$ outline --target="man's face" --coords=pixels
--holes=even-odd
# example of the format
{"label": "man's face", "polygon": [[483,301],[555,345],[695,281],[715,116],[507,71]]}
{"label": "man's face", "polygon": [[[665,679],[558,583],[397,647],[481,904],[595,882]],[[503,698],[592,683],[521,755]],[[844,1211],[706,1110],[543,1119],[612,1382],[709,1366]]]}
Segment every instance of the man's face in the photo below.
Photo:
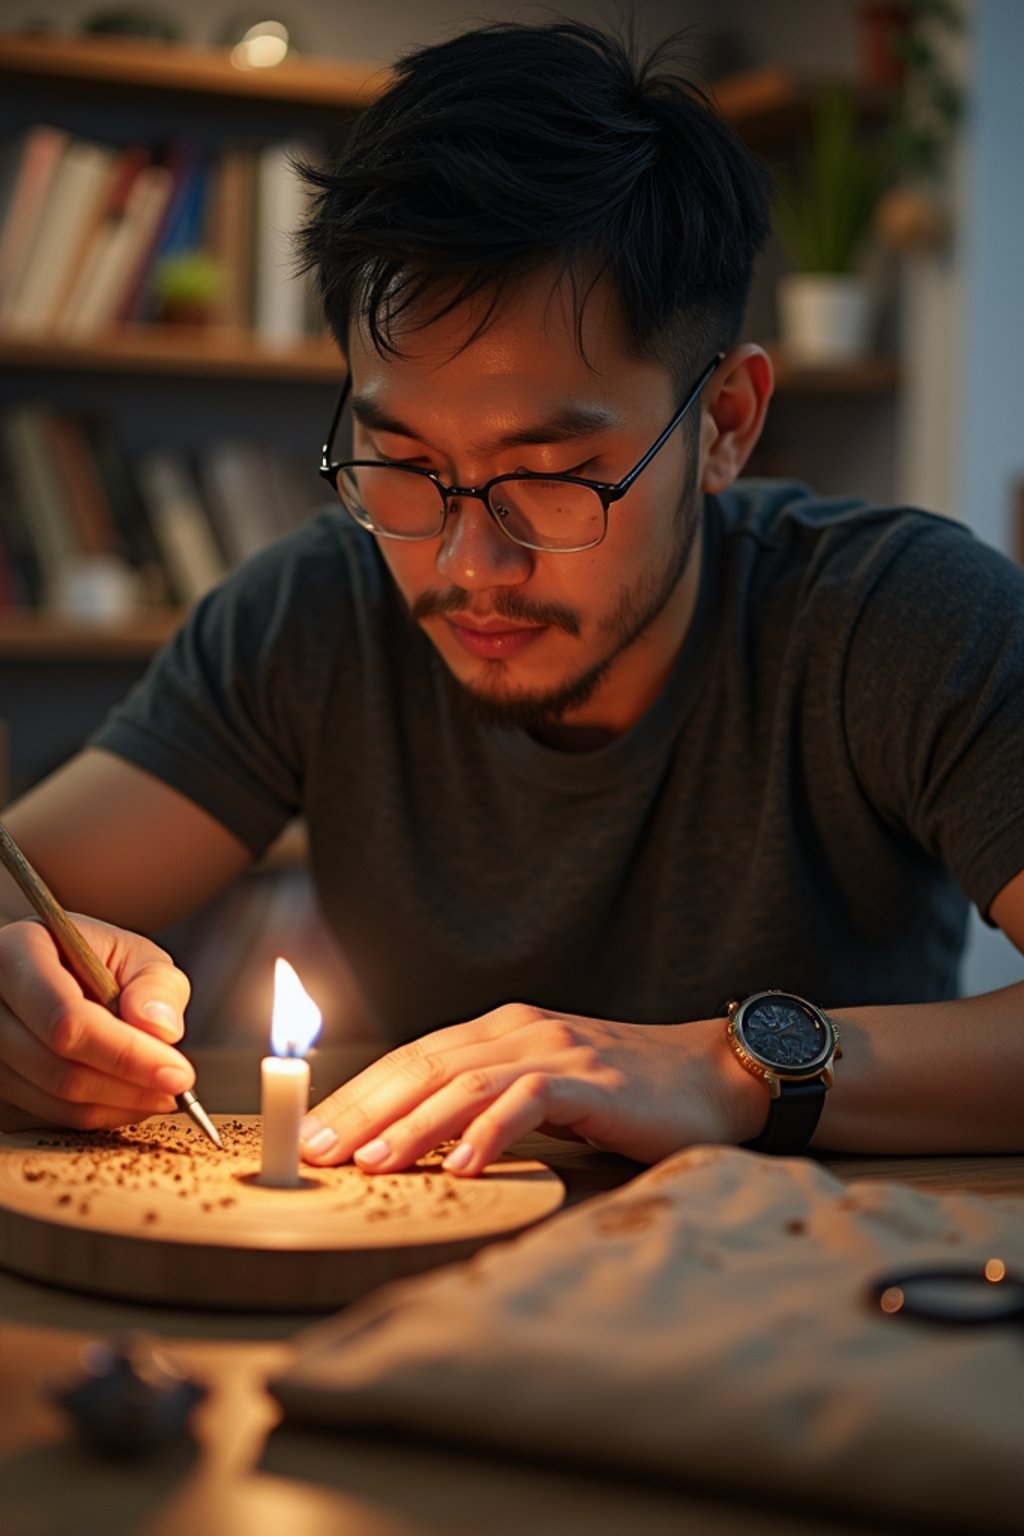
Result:
{"label": "man's face", "polygon": [[[509,542],[478,499],[453,500],[441,535],[413,544],[380,538],[380,550],[409,608],[476,709],[488,720],[524,726],[565,745],[591,745],[627,730],[656,699],[685,636],[696,594],[699,472],[693,438],[682,429],[673,435],[622,500],[611,505],[606,538],[592,549],[568,554],[530,551]],[[350,343],[355,458],[379,458],[430,469],[446,484],[478,486],[497,475],[521,470],[573,474],[614,484],[632,469],[678,408],[677,389],[667,368],[631,354],[616,296],[603,284],[586,304],[582,356],[567,294],[545,274],[524,284],[476,339],[465,345],[480,311],[465,307],[419,328],[412,324],[396,337],[402,355],[382,359],[364,334],[353,334]]]}

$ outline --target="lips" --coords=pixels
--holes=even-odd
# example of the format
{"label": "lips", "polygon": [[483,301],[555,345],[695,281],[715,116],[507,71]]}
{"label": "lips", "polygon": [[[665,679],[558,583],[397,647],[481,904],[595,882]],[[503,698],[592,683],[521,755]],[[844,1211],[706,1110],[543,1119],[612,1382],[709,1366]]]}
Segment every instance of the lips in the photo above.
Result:
{"label": "lips", "polygon": [[449,617],[446,622],[457,643],[470,654],[486,659],[505,659],[519,654],[535,643],[547,631],[547,626],[509,626],[507,622],[499,619],[489,622],[466,623],[464,619],[456,620]]}

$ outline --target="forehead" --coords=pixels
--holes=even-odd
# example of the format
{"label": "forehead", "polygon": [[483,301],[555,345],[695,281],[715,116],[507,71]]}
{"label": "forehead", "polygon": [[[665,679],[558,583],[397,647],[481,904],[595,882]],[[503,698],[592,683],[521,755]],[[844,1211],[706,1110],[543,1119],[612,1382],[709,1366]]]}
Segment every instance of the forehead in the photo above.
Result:
{"label": "forehead", "polygon": [[568,277],[545,270],[521,281],[493,306],[491,295],[481,294],[439,316],[436,295],[411,308],[389,332],[397,352],[381,355],[363,322],[353,326],[348,351],[354,393],[395,409],[399,403],[487,411],[504,402],[529,401],[531,410],[558,409],[568,400],[619,408],[631,399],[672,394],[669,373],[661,364],[635,356],[618,296],[608,281],[574,285]]}

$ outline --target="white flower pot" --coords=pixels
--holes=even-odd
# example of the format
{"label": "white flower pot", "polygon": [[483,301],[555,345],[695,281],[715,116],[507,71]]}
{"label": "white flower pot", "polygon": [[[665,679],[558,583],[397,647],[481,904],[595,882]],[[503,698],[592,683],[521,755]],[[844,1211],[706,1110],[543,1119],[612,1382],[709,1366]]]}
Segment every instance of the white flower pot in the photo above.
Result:
{"label": "white flower pot", "polygon": [[779,338],[788,358],[803,364],[834,364],[852,361],[866,354],[870,342],[871,297],[866,281],[861,276],[796,273],[780,278],[777,290]]}

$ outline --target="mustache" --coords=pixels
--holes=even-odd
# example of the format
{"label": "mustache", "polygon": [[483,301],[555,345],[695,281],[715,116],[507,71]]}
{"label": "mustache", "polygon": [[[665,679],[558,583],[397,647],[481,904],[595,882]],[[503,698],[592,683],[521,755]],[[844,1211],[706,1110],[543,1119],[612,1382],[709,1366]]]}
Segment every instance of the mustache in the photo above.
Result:
{"label": "mustache", "polygon": [[[536,603],[524,597],[513,589],[499,588],[491,600],[491,611],[509,621],[556,628],[573,637],[578,636],[581,626],[579,615],[572,608],[559,604]],[[469,593],[455,586],[443,591],[428,589],[419,595],[410,607],[410,618],[417,623],[429,617],[454,615],[469,610],[471,601]]]}

